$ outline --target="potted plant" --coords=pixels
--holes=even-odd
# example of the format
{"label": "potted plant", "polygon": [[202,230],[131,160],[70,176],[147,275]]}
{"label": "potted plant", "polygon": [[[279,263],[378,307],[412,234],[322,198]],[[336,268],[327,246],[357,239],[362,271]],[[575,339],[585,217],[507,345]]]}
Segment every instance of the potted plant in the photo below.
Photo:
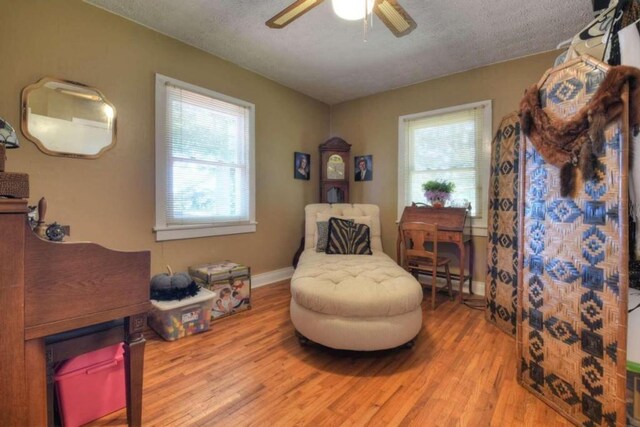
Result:
{"label": "potted plant", "polygon": [[422,189],[424,190],[427,201],[434,207],[443,207],[446,201],[450,199],[452,193],[455,189],[455,185],[453,182],[446,180],[431,180],[422,184]]}

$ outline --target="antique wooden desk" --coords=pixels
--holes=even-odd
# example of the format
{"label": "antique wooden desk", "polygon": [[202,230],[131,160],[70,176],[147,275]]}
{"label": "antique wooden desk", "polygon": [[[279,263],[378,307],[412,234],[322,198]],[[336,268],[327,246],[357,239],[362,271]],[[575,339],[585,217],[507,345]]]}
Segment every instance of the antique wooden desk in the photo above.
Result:
{"label": "antique wooden desk", "polygon": [[[0,340],[2,347],[0,354],[0,425],[46,426],[48,422],[47,401],[47,364],[64,356],[76,354],[84,347],[88,350],[111,342],[119,336],[125,340],[125,371],[127,395],[127,416],[129,425],[137,426],[141,424],[142,379],[144,346],[145,342],[142,333],[149,307],[149,286],[150,252],[116,252],[91,243],[56,243],[42,240],[33,233],[27,222],[27,201],[23,199],[0,199]],[[64,339],[47,347],[45,339],[62,333],[112,321],[117,319],[124,319],[123,323],[91,335],[66,340],[76,349],[70,351],[70,345],[63,346]]]}
{"label": "antique wooden desk", "polygon": [[[466,208],[437,208],[429,207],[407,206],[404,210],[399,223],[408,222],[422,222],[432,224],[438,224],[438,239],[439,243],[445,243],[447,242],[455,244],[458,249],[459,255],[459,274],[452,274],[453,278],[459,281],[459,301],[462,302],[463,288],[463,284],[467,279],[469,282],[469,291],[473,294],[472,285],[473,259],[473,247],[471,239],[471,220]],[[400,247],[401,237],[398,231],[397,248],[397,259],[400,263]],[[466,271],[467,261],[470,266]],[[439,272],[438,277],[444,274]]]}

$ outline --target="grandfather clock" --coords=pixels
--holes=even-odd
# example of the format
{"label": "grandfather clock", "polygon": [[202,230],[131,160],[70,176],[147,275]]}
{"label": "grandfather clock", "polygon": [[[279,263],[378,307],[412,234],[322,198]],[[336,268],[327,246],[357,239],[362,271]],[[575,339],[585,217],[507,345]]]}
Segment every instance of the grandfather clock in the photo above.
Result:
{"label": "grandfather clock", "polygon": [[320,203],[349,203],[349,166],[350,162],[349,158],[351,145],[339,137],[333,137],[328,140],[319,146],[320,156]]}

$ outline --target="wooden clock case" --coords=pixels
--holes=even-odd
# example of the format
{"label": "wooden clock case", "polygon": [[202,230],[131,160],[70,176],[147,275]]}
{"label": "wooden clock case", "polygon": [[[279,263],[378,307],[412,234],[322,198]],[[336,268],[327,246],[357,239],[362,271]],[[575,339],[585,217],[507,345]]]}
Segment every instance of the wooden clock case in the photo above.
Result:
{"label": "wooden clock case", "polygon": [[[320,203],[349,203],[350,154],[351,145],[339,137],[334,137],[319,145],[320,159]],[[334,155],[340,155],[344,164],[344,174],[342,179],[331,179],[328,175],[329,158]]]}

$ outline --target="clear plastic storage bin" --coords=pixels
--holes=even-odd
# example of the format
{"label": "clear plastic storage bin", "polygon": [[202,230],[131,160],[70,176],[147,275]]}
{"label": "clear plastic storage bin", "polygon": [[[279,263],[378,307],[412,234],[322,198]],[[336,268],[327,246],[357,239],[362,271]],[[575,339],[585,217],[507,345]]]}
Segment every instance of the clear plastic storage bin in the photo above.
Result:
{"label": "clear plastic storage bin", "polygon": [[183,299],[179,301],[159,301],[151,300],[152,306],[152,310],[149,315],[148,325],[167,341],[171,341],[208,330],[210,326],[212,307],[216,293],[202,287],[197,295]]}

